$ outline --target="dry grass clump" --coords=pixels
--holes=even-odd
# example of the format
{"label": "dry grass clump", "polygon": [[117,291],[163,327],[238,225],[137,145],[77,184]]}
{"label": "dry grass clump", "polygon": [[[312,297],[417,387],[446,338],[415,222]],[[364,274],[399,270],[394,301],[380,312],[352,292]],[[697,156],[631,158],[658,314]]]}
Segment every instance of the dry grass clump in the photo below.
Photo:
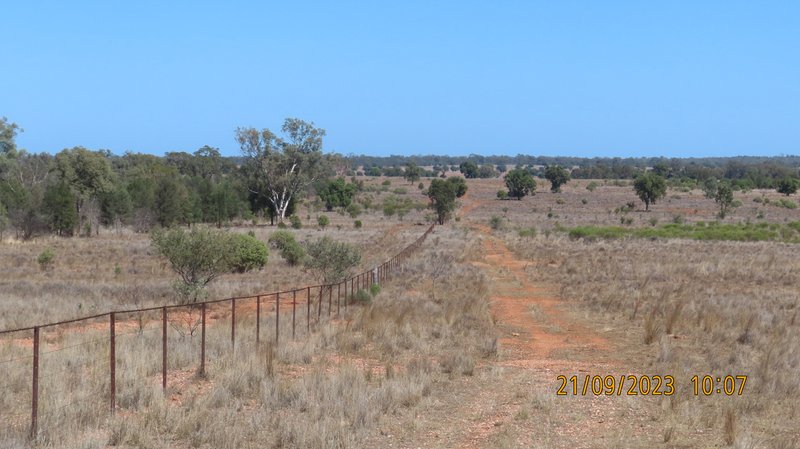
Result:
{"label": "dry grass clump", "polygon": [[[777,434],[799,439],[800,419],[796,399],[800,393],[800,299],[797,294],[800,283],[800,262],[795,244],[625,240],[587,242],[558,237],[527,239],[509,236],[514,249],[537,264],[530,272],[534,277],[561,284],[561,295],[584,306],[591,313],[605,315],[608,326],[632,329],[638,344],[649,353],[653,373],[673,374],[679,391],[668,400],[667,415],[676,423],[663,439],[678,442],[709,435],[708,428],[716,429],[714,439],[728,445],[740,445],[747,441],[755,441],[757,446]],[[748,375],[743,396],[712,395],[696,397],[692,391],[691,376]]]}
{"label": "dry grass clump", "polygon": [[[274,310],[266,300],[262,305],[261,346],[256,346],[253,304],[238,301],[235,351],[230,350],[230,316],[222,307],[208,310],[207,376],[198,377],[199,334],[191,331],[192,318],[171,312],[168,329],[169,376],[167,392],[161,392],[161,327],[159,311],[128,317],[117,327],[117,414],[110,418],[107,411],[108,362],[107,323],[85,333],[68,332],[52,343],[53,347],[67,347],[74,338],[103,340],[99,345],[79,346],[80,356],[74,359],[64,358],[46,368],[47,373],[66,367],[75,371],[73,377],[55,380],[46,395],[69,401],[78,398],[71,390],[81,391],[94,399],[84,408],[67,406],[68,414],[49,413],[38,442],[48,447],[184,447],[217,448],[295,447],[302,448],[358,447],[371,438],[379,438],[379,428],[386,418],[411,423],[434,394],[444,394],[446,384],[477,372],[480,359],[492,355],[494,336],[482,275],[463,259],[458,231],[439,228],[393,279],[369,305],[352,304],[337,317],[335,291],[330,318],[325,300],[319,322],[313,314],[311,334],[306,331],[304,303],[298,309],[296,340],[291,340],[291,313],[282,302],[281,341],[274,343]],[[452,254],[450,266],[437,278],[435,299],[430,287],[429,270],[443,251]],[[0,440],[10,447],[24,442],[24,433]],[[19,378],[21,404],[29,384],[26,372]],[[20,428],[27,429],[25,418]]]}

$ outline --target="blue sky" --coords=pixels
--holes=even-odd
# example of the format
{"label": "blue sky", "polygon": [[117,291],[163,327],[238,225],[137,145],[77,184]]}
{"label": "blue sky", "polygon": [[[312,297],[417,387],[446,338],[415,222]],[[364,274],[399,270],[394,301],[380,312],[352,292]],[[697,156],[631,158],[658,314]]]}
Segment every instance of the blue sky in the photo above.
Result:
{"label": "blue sky", "polygon": [[3,66],[0,70],[0,113],[25,128],[17,143],[31,151],[55,152],[71,146],[162,154],[167,151],[193,151],[208,143],[228,155],[239,154],[233,137],[236,126],[279,129],[284,117],[303,117],[328,131],[325,150],[371,154],[513,154],[596,156],[714,156],[800,154],[800,2],[704,1],[588,1],[218,2],[41,2],[31,0],[3,4]]}

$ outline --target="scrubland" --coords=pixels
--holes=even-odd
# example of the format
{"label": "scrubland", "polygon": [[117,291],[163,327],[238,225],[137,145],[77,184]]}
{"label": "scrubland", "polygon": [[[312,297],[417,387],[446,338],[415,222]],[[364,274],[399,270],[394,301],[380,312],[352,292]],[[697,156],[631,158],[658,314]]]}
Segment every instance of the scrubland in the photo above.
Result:
{"label": "scrubland", "polygon": [[[550,193],[540,180],[537,195],[519,201],[495,199],[502,180],[468,180],[469,189],[455,220],[436,229],[419,252],[369,301],[353,303],[339,315],[326,313],[306,331],[303,311],[299,312],[297,338],[291,337],[291,321],[281,314],[281,340],[274,344],[274,309],[265,305],[260,346],[256,346],[252,303],[240,304],[235,351],[230,344],[230,314],[219,308],[210,313],[207,377],[198,376],[199,344],[196,332],[180,315],[170,319],[168,389],[161,392],[159,312],[122,317],[117,332],[118,408],[112,417],[107,410],[108,367],[107,322],[53,331],[43,337],[41,433],[37,445],[47,447],[188,447],[211,448],[266,447],[504,447],[617,447],[800,447],[798,396],[800,392],[800,272],[796,244],[777,241],[700,241],[646,232],[670,224],[698,227],[717,222],[715,204],[700,192],[673,189],[647,213],[629,186],[600,181],[592,192],[585,180],[572,181],[559,193]],[[151,253],[147,235],[108,230],[91,239],[46,238],[27,243],[5,242],[0,257],[0,328],[22,326],[123,308],[166,304],[174,300],[169,269]],[[324,231],[310,225],[321,211],[302,212],[306,227],[296,232],[300,241],[324,235],[362,245],[364,268],[384,261],[424,232],[427,212],[411,207],[400,217],[381,211],[381,198],[409,198],[412,203],[425,202],[417,188],[396,180],[388,187],[378,179],[368,182],[373,209],[360,217],[364,228],[354,229],[352,217],[327,212],[332,224]],[[507,266],[485,267],[486,239],[501,239],[517,259],[516,269],[553,301],[553,309],[562,312],[559,322],[548,322],[544,308],[532,304],[526,309],[545,337],[564,339],[565,348],[554,354],[533,353],[523,358],[497,340],[517,338],[500,323],[492,294],[505,286],[504,296],[520,285]],[[29,336],[17,336],[0,346],[2,421],[10,423],[0,435],[3,447],[28,447],[30,377]],[[598,367],[620,373],[675,376],[677,391],[668,398],[557,398],[555,373],[607,374],[584,371]],[[300,268],[287,266],[274,250],[262,272],[222,276],[209,290],[209,298],[256,294],[316,283]],[[798,213],[780,205],[775,192],[754,191],[735,195],[742,205],[716,226],[790,227]],[[748,375],[743,395],[693,395],[691,376]],[[576,346],[578,327],[606,342],[603,350]],[[576,226],[624,228],[618,235],[569,235]],[[35,258],[47,246],[56,252],[55,268],[43,273]],[[251,230],[264,242],[275,227],[234,226],[236,233]]]}

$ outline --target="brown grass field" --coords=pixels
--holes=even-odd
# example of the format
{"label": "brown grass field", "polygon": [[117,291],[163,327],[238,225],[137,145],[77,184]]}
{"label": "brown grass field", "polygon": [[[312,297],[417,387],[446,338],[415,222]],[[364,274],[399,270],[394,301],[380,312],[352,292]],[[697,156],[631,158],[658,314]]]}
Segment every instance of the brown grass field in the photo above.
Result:
{"label": "brown grass field", "polygon": [[[587,180],[573,180],[559,193],[549,193],[540,180],[538,193],[521,201],[495,199],[503,180],[468,180],[469,190],[451,222],[435,229],[423,246],[369,304],[354,304],[339,316],[327,314],[308,332],[255,347],[252,311],[246,304],[238,314],[236,350],[230,350],[230,317],[223,311],[212,312],[208,340],[208,376],[196,377],[197,339],[177,316],[170,324],[169,388],[161,392],[159,314],[122,317],[117,344],[118,395],[115,415],[108,414],[107,323],[65,328],[45,334],[41,372],[42,417],[37,441],[26,439],[30,410],[30,334],[0,338],[0,447],[135,448],[369,448],[378,447],[419,448],[692,448],[697,447],[800,448],[800,331],[797,245],[774,242],[699,241],[676,239],[571,240],[560,228],[584,225],[652,226],[656,223],[715,221],[716,205],[699,191],[672,191],[646,213],[630,186],[598,181],[595,191],[586,190]],[[43,238],[30,242],[4,241],[0,246],[0,330],[133,307],[160,306],[174,302],[169,268],[151,252],[147,235],[106,230],[98,238]],[[354,230],[352,218],[332,212],[328,230],[311,227],[320,211],[304,206],[299,211],[307,227],[295,233],[300,241],[326,235],[362,246],[362,269],[381,263],[423,234],[429,211],[413,209],[402,218],[385,216],[379,204],[389,195],[426,202],[418,187],[394,178],[386,189],[380,178],[367,180],[373,207],[360,217],[364,228]],[[300,268],[290,267],[272,250],[268,264],[261,272],[223,276],[210,286],[209,299],[256,294],[318,283]],[[596,376],[674,376],[675,393],[670,396],[583,393],[558,395],[559,376]],[[798,221],[798,212],[753,199],[779,199],[775,192],[756,191],[735,194],[742,204],[724,223]],[[693,394],[691,376],[748,376],[742,394]],[[55,268],[41,272],[35,258],[47,246],[55,250]],[[275,227],[238,224],[232,231],[253,231],[264,242]],[[290,322],[281,315],[281,335],[291,335]],[[637,209],[626,213],[614,211],[632,200]],[[274,316],[261,322],[266,329],[275,329]]]}

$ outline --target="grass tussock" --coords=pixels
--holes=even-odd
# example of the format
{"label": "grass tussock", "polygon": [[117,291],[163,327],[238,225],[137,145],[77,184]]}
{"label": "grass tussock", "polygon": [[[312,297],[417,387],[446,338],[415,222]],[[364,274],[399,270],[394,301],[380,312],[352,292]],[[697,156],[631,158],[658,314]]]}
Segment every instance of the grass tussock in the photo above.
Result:
{"label": "grass tussock", "polygon": [[[513,247],[526,258],[542,262],[529,273],[543,281],[560,283],[563,297],[604,318],[607,327],[632,329],[643,351],[648,352],[652,372],[672,373],[680,384],[676,395],[671,397],[666,418],[671,424],[663,439],[679,445],[693,438],[681,429],[716,428],[716,442],[739,446],[749,439],[760,440],[800,429],[800,417],[795,399],[800,392],[800,323],[796,317],[800,306],[796,285],[800,285],[800,266],[794,246],[773,242],[696,242],[685,240],[657,241],[634,239],[586,242],[558,237],[532,240],[509,235]],[[719,377],[745,374],[748,378],[743,396],[718,395],[695,397],[691,390],[691,375]]]}

